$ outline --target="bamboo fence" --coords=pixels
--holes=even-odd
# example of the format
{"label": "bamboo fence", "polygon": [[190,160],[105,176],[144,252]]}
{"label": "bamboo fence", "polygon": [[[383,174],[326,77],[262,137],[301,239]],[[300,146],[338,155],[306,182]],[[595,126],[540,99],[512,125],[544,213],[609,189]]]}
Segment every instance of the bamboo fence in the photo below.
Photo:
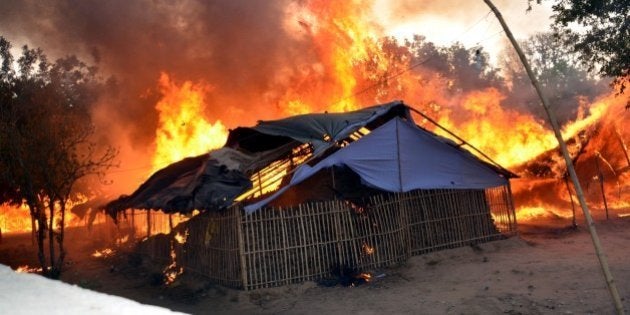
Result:
{"label": "bamboo fence", "polygon": [[203,213],[176,227],[169,235],[163,234],[148,238],[140,249],[156,260],[173,260],[187,271],[204,276],[225,286],[249,290],[319,279],[330,276],[333,269],[342,267],[360,271],[391,266],[404,262],[408,257],[442,249],[468,245],[504,238],[516,234],[516,221],[509,186],[484,190],[419,190],[406,193],[375,195],[359,203],[337,200],[306,203],[290,207],[269,207],[246,216],[240,207],[233,207],[223,212]]}

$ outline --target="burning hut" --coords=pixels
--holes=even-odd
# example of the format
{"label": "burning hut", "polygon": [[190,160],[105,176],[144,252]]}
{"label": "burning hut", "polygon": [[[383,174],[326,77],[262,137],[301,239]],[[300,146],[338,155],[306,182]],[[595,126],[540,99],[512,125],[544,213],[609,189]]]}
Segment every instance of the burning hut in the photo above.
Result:
{"label": "burning hut", "polygon": [[170,234],[147,239],[141,247],[154,259],[172,260],[172,266],[202,275],[230,287],[253,289],[317,279],[328,276],[335,270],[364,270],[383,267],[402,262],[412,255],[503,238],[516,233],[516,224],[509,183],[512,173],[488,161],[483,161],[462,148],[467,142],[456,143],[415,125],[409,107],[400,101],[346,113],[301,115],[274,121],[264,121],[251,128],[238,128],[231,131],[225,147],[207,154],[185,159],[156,172],[130,196],[124,196],[108,204],[106,208],[111,213],[132,209],[160,210],[166,213],[196,213],[191,219],[176,226]]}

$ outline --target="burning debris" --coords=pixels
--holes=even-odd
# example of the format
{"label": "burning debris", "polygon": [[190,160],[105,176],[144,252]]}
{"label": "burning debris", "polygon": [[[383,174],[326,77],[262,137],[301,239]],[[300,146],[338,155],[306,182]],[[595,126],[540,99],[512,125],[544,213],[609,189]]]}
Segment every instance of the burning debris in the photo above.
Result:
{"label": "burning debris", "polygon": [[331,276],[318,280],[318,284],[322,286],[331,287],[339,285],[346,287],[355,287],[372,281],[372,274],[367,272],[363,272],[355,270],[346,265],[336,265],[331,268]]}
{"label": "burning debris", "polygon": [[96,258],[108,258],[113,256],[116,252],[114,249],[110,248],[104,248],[106,249],[99,250],[95,250],[91,255],[91,257]]}
{"label": "burning debris", "polygon": [[175,250],[173,246],[171,246],[170,255],[171,262],[163,271],[163,272],[165,279],[165,285],[169,285],[173,283],[177,278],[179,276],[184,272],[184,268],[180,266],[177,265],[177,256]]}
{"label": "burning debris", "polygon": [[[567,142],[577,173],[584,187],[589,207],[595,209],[598,216],[610,210],[624,212],[630,205],[623,201],[625,192],[621,188],[626,180],[628,167],[627,151],[624,147],[624,134],[620,129],[627,114],[623,107],[623,98],[610,95],[601,99],[591,107],[591,116],[566,125],[564,129],[574,135]],[[511,168],[524,177],[512,182],[518,218],[520,222],[543,222],[564,224],[573,219],[576,205],[575,193],[567,181],[564,163],[557,150],[551,150],[530,158],[528,162]]]}
{"label": "burning debris", "polygon": [[40,273],[42,272],[42,268],[40,267],[31,267],[27,265],[23,265],[16,268],[15,271],[21,273]]}
{"label": "burning debris", "polygon": [[362,246],[363,253],[367,255],[370,255],[374,254],[374,247],[371,246],[366,243],[365,242]]}

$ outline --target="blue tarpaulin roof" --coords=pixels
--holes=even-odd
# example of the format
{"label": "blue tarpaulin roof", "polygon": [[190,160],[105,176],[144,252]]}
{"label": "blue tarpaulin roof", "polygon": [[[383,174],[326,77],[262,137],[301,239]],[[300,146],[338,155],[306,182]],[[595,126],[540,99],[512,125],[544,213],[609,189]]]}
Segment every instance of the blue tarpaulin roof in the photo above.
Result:
{"label": "blue tarpaulin roof", "polygon": [[313,166],[304,163],[295,172],[290,183],[268,198],[244,207],[249,214],[270,202],[291,187],[296,185],[323,169],[333,166],[347,166],[360,176],[365,185],[391,192],[405,192],[417,189],[483,189],[507,184],[508,180],[505,176],[479,160],[471,154],[452,145],[445,139],[419,128],[406,119],[396,117],[365,136],[332,154]]}

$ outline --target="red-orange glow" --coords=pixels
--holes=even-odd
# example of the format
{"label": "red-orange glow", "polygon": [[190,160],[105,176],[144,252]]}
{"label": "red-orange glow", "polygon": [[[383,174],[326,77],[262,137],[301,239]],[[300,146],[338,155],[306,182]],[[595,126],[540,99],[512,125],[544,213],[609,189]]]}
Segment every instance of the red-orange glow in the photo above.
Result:
{"label": "red-orange glow", "polygon": [[115,252],[113,249],[109,248],[106,248],[101,250],[96,250],[90,255],[94,258],[105,258],[113,256]]}

